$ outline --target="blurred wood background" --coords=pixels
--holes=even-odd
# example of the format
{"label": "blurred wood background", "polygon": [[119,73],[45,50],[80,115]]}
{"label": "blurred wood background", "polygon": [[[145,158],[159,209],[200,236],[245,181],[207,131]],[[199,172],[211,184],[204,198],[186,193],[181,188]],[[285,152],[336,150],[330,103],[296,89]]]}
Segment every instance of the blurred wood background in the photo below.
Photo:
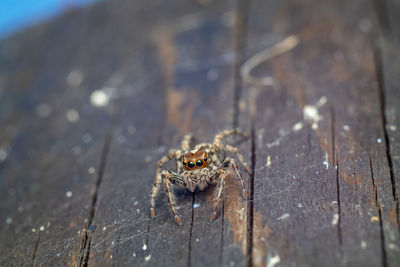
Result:
{"label": "blurred wood background", "polygon": [[[396,0],[303,1],[297,0],[213,0],[163,0],[131,1],[116,0],[103,2],[68,14],[15,35],[0,42],[0,266],[269,266],[400,266],[399,196],[400,192],[400,2]],[[197,193],[179,193],[178,200],[183,226],[175,225],[163,191],[158,196],[155,219],[149,219],[149,196],[155,173],[156,161],[179,144],[184,134],[192,132],[199,142],[211,142],[217,132],[237,126],[252,135],[249,140],[229,142],[237,145],[252,168],[251,176],[243,172],[249,196],[247,200],[240,199],[238,183],[231,177],[222,209],[215,222],[210,222],[212,189]]]}

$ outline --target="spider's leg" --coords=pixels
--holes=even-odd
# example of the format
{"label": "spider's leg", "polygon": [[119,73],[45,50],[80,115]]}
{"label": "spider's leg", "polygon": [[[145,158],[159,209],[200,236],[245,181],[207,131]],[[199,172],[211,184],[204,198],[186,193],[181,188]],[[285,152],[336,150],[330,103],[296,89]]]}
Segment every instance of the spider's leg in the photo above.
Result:
{"label": "spider's leg", "polygon": [[193,138],[191,134],[186,134],[183,139],[181,145],[182,150],[184,151],[188,151],[190,150],[190,146]]}
{"label": "spider's leg", "polygon": [[202,148],[207,148],[211,145],[207,143],[199,143],[201,144],[197,144],[194,149],[196,151],[200,150]]}
{"label": "spider's leg", "polygon": [[246,190],[244,181],[239,171],[239,169],[234,159],[228,157],[226,160],[231,168],[232,166],[235,171],[236,177],[238,179],[239,179],[242,197],[244,199],[246,199],[247,195],[247,191]]}
{"label": "spider's leg", "polygon": [[235,135],[233,134],[240,136],[244,138],[248,138],[248,135],[241,131],[237,129],[231,129],[229,130],[225,130],[216,135],[214,139],[214,144],[218,145],[222,144],[222,139],[223,139],[231,135]]}
{"label": "spider's leg", "polygon": [[221,169],[217,172],[219,173],[218,181],[219,179],[218,184],[216,190],[215,203],[213,212],[211,217],[211,221],[213,221],[216,219],[217,213],[219,210],[222,203],[223,196],[225,187],[225,180],[227,176],[227,174],[225,170]]}
{"label": "spider's leg", "polygon": [[159,191],[160,186],[162,181],[162,176],[161,169],[170,159],[174,158],[178,158],[180,154],[180,151],[176,150],[171,150],[167,156],[165,156],[158,161],[157,164],[156,176],[153,185],[152,190],[150,196],[150,213],[151,217],[155,217],[155,199]]}
{"label": "spider's leg", "polygon": [[175,207],[175,194],[174,194],[171,180],[173,180],[174,179],[172,174],[171,173],[167,171],[163,171],[163,174],[165,174],[164,183],[164,187],[167,197],[170,209],[174,216],[174,218],[177,224],[180,225],[182,224],[181,220],[179,217]]}
{"label": "spider's leg", "polygon": [[244,160],[244,159],[243,155],[239,152],[237,148],[229,145],[223,144],[221,144],[220,147],[221,148],[225,150],[235,154],[239,160],[241,164],[242,165],[243,165],[246,171],[250,174],[251,172],[250,168]]}

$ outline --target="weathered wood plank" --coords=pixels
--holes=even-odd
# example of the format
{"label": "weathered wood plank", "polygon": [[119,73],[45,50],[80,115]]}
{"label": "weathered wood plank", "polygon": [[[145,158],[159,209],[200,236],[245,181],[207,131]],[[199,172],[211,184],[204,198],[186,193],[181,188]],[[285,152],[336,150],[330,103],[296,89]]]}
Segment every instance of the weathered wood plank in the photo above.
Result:
{"label": "weathered wood plank", "polygon": [[[195,195],[184,193],[178,197],[179,212],[182,216],[183,225],[179,227],[175,223],[168,207],[165,196],[161,187],[156,209],[157,217],[149,221],[148,216],[149,193],[154,179],[156,161],[170,149],[179,146],[183,135],[191,131],[198,142],[211,141],[217,132],[232,126],[233,106],[233,57],[234,53],[232,19],[234,6],[232,1],[204,4],[177,2],[171,7],[175,10],[170,14],[165,14],[156,6],[152,12],[160,12],[163,18],[145,26],[149,36],[143,36],[145,46],[139,50],[143,56],[141,62],[149,63],[137,66],[137,80],[153,81],[144,85],[140,81],[131,90],[144,90],[133,97],[128,97],[125,101],[117,132],[111,149],[109,163],[99,194],[99,199],[94,222],[98,229],[93,235],[89,260],[89,264],[100,264],[123,263],[157,265],[205,265],[217,266],[224,262],[230,262],[233,258],[240,259],[240,248],[230,242],[232,233],[222,215],[214,222],[210,222],[212,189]],[[136,130],[133,135],[127,134],[133,126]],[[141,16],[134,19],[141,22]],[[233,206],[226,210],[237,208]]]}
{"label": "weathered wood plank", "polygon": [[[384,247],[390,245],[387,240],[381,245],[381,235],[393,235],[393,242],[398,242],[396,227],[390,223],[390,210],[393,204],[389,171],[385,156],[385,148],[379,142],[383,136],[380,108],[378,100],[379,93],[375,69],[373,45],[370,37],[372,9],[362,1],[334,2],[282,2],[276,3],[255,1],[251,7],[248,44],[254,45],[258,37],[267,33],[261,25],[269,25],[275,34],[295,34],[300,44],[291,51],[262,64],[253,70],[255,76],[273,76],[274,82],[271,87],[263,85],[271,80],[248,79],[247,88],[253,88],[256,95],[255,127],[256,131],[256,169],[254,199],[253,232],[262,234],[253,236],[252,258],[255,265],[276,262],[286,265],[351,265],[376,266],[384,262],[393,264],[394,260]],[[371,158],[374,175],[373,180],[369,164]],[[268,7],[272,10],[270,16],[263,13]],[[375,188],[379,199],[375,200]]]}
{"label": "weathered wood plank", "polygon": [[[6,154],[6,160],[0,162],[0,265],[31,265],[155,265],[194,266],[261,265],[398,266],[399,232],[398,194],[399,190],[398,93],[398,20],[396,13],[397,1],[387,1],[384,7],[360,0],[343,2],[297,1],[252,1],[249,7],[245,1],[181,1],[152,0],[140,3],[121,1],[105,2],[72,14],[8,40],[0,45],[0,147]],[[253,131],[252,139],[238,144],[248,163],[253,160],[254,174],[249,177],[243,172],[251,193],[247,202],[240,199],[238,185],[230,176],[224,206],[216,221],[210,222],[213,188],[196,194],[178,192],[178,203],[183,225],[175,225],[162,189],[157,201],[156,218],[149,220],[149,197],[157,160],[171,148],[179,147],[182,135],[192,131],[198,142],[211,141],[217,132],[237,124],[247,132]],[[104,108],[94,108],[89,101],[92,90],[112,86],[113,98],[119,99]],[[252,64],[261,56],[251,57],[283,39],[292,33],[296,37],[280,44],[279,56]],[[379,47],[374,47],[378,26],[374,18],[375,11],[380,17],[383,40]],[[251,75],[239,76],[239,66],[247,56],[244,67],[251,66]],[[26,45],[38,49],[36,54],[24,49]],[[382,13],[388,15],[382,23]]]}
{"label": "weathered wood plank", "polygon": [[[98,167],[111,115],[109,108],[99,108],[92,106],[89,100],[91,92],[102,85],[92,78],[99,77],[99,73],[91,72],[90,68],[83,65],[81,60],[85,58],[96,64],[96,58],[86,58],[85,54],[89,48],[85,44],[86,27],[88,22],[88,10],[71,18],[65,17],[56,22],[44,25],[27,38],[23,35],[5,43],[2,47],[3,53],[10,55],[9,64],[3,64],[2,70],[7,76],[5,101],[12,101],[15,105],[9,107],[3,118],[2,122],[12,135],[12,148],[1,172],[1,248],[3,252],[1,258],[1,265],[43,265],[72,264],[79,249],[81,237],[80,232],[85,224],[90,207],[92,186],[96,183]],[[37,48],[39,54],[25,53],[26,47]],[[25,73],[21,81],[20,72]]]}
{"label": "weathered wood plank", "polygon": [[395,239],[399,234],[390,230],[392,225],[397,225],[397,231],[400,231],[399,197],[400,183],[400,159],[398,155],[400,154],[399,135],[399,129],[400,121],[398,105],[400,97],[399,88],[400,82],[398,72],[400,64],[400,22],[398,14],[400,6],[398,1],[375,1],[380,36],[378,38],[376,50],[376,65],[380,90],[380,99],[384,137],[381,141],[385,144],[386,159],[389,166],[389,170],[392,189],[392,194],[394,201],[390,208],[389,215],[389,223],[383,224],[383,227],[388,229],[384,235],[386,246],[385,246],[388,256],[389,265],[398,266],[400,264],[399,249],[400,251],[399,241]]}

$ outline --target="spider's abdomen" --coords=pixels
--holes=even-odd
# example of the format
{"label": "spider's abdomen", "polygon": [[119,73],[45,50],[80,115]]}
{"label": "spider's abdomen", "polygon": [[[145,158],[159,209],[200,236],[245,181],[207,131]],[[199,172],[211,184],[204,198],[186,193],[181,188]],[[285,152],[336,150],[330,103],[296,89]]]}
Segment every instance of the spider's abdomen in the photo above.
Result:
{"label": "spider's abdomen", "polygon": [[201,191],[205,189],[210,181],[210,172],[208,168],[203,168],[193,171],[187,171],[183,172],[183,176],[184,176],[186,180],[187,188],[192,192],[194,192],[197,188]]}

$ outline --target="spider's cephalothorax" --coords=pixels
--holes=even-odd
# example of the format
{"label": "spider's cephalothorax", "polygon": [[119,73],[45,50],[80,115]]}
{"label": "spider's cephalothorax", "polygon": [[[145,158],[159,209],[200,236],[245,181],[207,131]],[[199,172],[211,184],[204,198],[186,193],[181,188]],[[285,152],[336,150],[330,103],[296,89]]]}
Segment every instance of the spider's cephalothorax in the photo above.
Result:
{"label": "spider's cephalothorax", "polygon": [[[174,216],[176,222],[180,225],[181,221],[176,211],[175,204],[175,198],[173,186],[185,188],[193,192],[197,189],[201,191],[205,189],[208,184],[216,184],[216,188],[214,210],[211,217],[211,221],[215,219],[220,206],[222,202],[228,167],[235,169],[236,177],[240,180],[240,184],[242,191],[242,197],[245,198],[246,194],[244,183],[235,160],[229,157],[225,157],[226,152],[230,152],[235,154],[240,162],[245,168],[248,173],[250,170],[243,158],[242,154],[238,152],[238,148],[222,143],[221,140],[226,137],[235,134],[245,137],[247,136],[238,130],[227,130],[216,135],[213,144],[203,143],[197,145],[190,151],[190,144],[192,137],[186,134],[182,142],[182,150],[171,150],[168,155],[158,161],[157,166],[156,176],[150,197],[150,213],[153,218],[155,215],[155,199],[158,193],[162,180],[164,183],[164,187],[168,200],[169,206]],[[162,170],[162,167],[171,159],[176,159],[176,171]]]}

